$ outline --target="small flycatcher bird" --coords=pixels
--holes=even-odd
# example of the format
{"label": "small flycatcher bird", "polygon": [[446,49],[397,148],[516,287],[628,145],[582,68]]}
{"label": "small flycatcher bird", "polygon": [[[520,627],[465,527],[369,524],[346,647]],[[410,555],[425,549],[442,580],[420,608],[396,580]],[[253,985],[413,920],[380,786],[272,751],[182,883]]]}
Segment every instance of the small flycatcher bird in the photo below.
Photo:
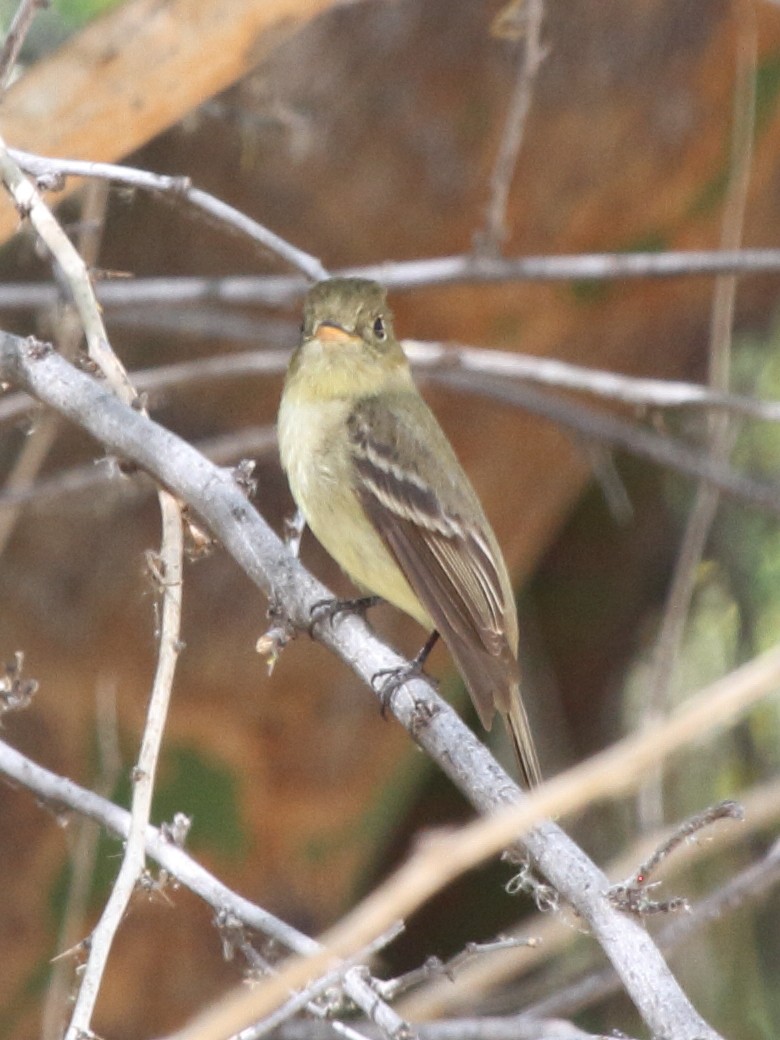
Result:
{"label": "small flycatcher bird", "polygon": [[503,717],[515,747],[523,781],[529,787],[541,781],[539,764],[519,689],[517,616],[511,584],[499,546],[476,495],[442,429],[415,387],[406,356],[394,333],[383,286],[360,278],[334,278],[317,283],[306,296],[301,342],[290,361],[277,420],[280,455],[294,499],[314,535],[358,587],[389,602],[443,638],[469,690],[482,724],[489,730],[496,711]]}

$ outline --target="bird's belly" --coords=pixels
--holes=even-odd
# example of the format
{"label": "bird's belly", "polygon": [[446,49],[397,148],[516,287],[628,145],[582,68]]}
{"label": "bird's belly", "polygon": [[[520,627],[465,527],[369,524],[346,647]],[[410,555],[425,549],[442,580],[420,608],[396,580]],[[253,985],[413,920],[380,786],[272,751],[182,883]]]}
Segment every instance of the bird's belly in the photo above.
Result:
{"label": "bird's belly", "polygon": [[352,490],[353,474],[348,456],[328,449],[327,443],[306,444],[307,431],[323,428],[318,423],[301,423],[298,413],[297,432],[284,430],[281,420],[279,429],[282,460],[294,499],[316,538],[356,585],[366,591],[379,596],[411,616],[427,629],[433,629],[433,624],[401,572],[395,560],[374,528]]}
{"label": "bird's belly", "polygon": [[312,531],[324,547],[353,581],[362,589],[372,594],[377,595],[414,617],[426,628],[433,628],[432,624],[400,571],[398,565],[372,527],[363,519],[355,521],[351,509],[343,509],[336,499],[332,504],[331,519],[323,528],[318,524],[312,527]]}

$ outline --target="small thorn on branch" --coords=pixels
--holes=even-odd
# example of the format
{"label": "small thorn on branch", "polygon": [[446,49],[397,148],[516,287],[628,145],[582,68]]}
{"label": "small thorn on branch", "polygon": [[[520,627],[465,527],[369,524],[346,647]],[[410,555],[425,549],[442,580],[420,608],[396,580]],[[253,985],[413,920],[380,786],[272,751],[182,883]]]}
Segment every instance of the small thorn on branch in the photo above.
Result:
{"label": "small thorn on branch", "polygon": [[160,827],[160,832],[162,837],[171,844],[179,848],[184,848],[192,825],[192,818],[183,812],[176,812],[171,822],[163,822]]}
{"label": "small thorn on branch", "polygon": [[272,674],[281,653],[286,646],[295,636],[295,630],[285,611],[278,605],[270,604],[268,610],[268,617],[274,623],[257,641],[255,646],[256,652],[267,659],[268,676]]}
{"label": "small thorn on branch", "polygon": [[258,482],[254,475],[256,464],[255,460],[249,459],[241,459],[233,469],[232,474],[234,480],[238,487],[242,489],[249,500],[254,497],[257,491]]}
{"label": "small thorn on branch", "polygon": [[185,546],[185,555],[189,561],[197,561],[210,556],[217,544],[217,540],[206,529],[193,519],[187,505],[180,502],[182,521],[184,526]]}
{"label": "small thorn on branch", "polygon": [[4,674],[0,676],[0,716],[7,712],[20,711],[28,707],[39,686],[37,680],[22,678],[24,656],[22,652],[18,651],[14,654],[13,660],[4,666]]}

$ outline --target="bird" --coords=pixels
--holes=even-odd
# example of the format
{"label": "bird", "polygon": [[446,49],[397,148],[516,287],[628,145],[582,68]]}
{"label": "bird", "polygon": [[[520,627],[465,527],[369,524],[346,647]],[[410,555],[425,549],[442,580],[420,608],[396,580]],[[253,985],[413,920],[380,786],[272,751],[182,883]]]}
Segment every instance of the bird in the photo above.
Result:
{"label": "bird", "polygon": [[277,428],[280,457],[294,501],[315,537],[358,588],[393,605],[416,620],[431,635],[417,660],[422,660],[438,635],[443,639],[470,694],[482,725],[489,730],[496,712],[503,718],[514,747],[523,784],[530,788],[542,781],[539,762],[520,690],[517,613],[511,583],[501,550],[476,494],[440,424],[416,388],[404,350],[395,335],[385,288],[375,281],[351,276],[320,280],[309,289],[304,302],[301,339],[290,360],[280,400]]}

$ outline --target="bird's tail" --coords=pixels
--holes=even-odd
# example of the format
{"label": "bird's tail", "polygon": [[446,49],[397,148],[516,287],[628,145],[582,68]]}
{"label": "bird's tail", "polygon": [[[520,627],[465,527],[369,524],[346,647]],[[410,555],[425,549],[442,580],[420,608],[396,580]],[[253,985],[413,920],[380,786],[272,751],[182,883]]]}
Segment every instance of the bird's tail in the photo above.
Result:
{"label": "bird's tail", "polygon": [[521,781],[526,788],[532,788],[539,785],[542,781],[542,774],[527,715],[520,694],[519,687],[515,686],[511,692],[509,708],[506,714],[502,714],[514,748],[518,764]]}

